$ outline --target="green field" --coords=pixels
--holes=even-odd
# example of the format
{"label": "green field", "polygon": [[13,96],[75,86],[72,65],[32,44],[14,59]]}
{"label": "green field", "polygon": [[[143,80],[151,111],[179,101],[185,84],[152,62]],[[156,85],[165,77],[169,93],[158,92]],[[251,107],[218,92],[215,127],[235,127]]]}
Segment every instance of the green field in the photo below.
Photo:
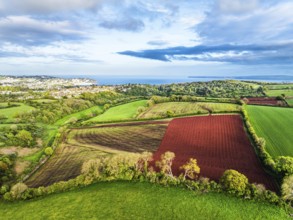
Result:
{"label": "green field", "polygon": [[121,105],[114,107],[111,108],[104,113],[87,121],[88,122],[100,122],[119,121],[128,120],[132,119],[136,116],[137,110],[140,106],[145,107],[146,105],[147,100],[139,100],[141,101],[137,101]]}
{"label": "green field", "polygon": [[219,103],[194,102],[168,102],[164,103],[160,103],[153,106],[146,111],[139,115],[139,118],[155,118],[166,117],[167,115],[166,116],[167,111],[172,111],[176,117],[176,115],[193,114],[207,114],[208,110],[206,109],[211,109],[213,113],[220,112],[228,111],[231,112],[235,112],[239,111],[239,106],[235,104]]}
{"label": "green field", "polygon": [[246,107],[249,116],[249,120],[254,128],[258,136],[265,138],[268,152],[274,157],[279,156],[293,156],[293,113],[293,109],[289,108],[268,107],[262,106],[256,106],[248,105]]}
{"label": "green field", "polygon": [[291,83],[287,83],[289,84],[283,84],[269,85],[264,86],[267,87],[269,89],[293,89],[293,84]]}
{"label": "green field", "polygon": [[39,103],[50,103],[58,101],[54,99],[37,99],[35,100],[31,100],[31,101]]}
{"label": "green field", "polygon": [[293,99],[286,99],[286,103],[287,102],[289,106],[293,106]]}
{"label": "green field", "polygon": [[[5,121],[6,123],[11,122],[13,122],[13,118],[16,114],[21,113],[28,112],[34,110],[35,108],[24,104],[22,103],[12,103],[20,106],[15,107],[7,108],[0,109],[0,115],[3,115],[8,118]],[[2,107],[3,106],[7,105],[7,103],[1,103]]]}
{"label": "green field", "polygon": [[281,94],[285,94],[286,97],[293,97],[293,89],[290,90],[286,89],[282,89],[278,90],[270,90],[266,91],[266,95],[274,97],[277,96],[281,96]]}
{"label": "green field", "polygon": [[55,121],[55,125],[60,126],[65,124],[69,122],[71,118],[76,118],[78,120],[84,117],[85,116],[92,114],[93,112],[100,113],[103,111],[103,107],[101,106],[95,106],[93,107],[92,107],[88,109],[75,113],[68,115],[62,118],[56,122]]}
{"label": "green field", "polygon": [[290,219],[284,210],[272,205],[265,203],[245,200],[222,194],[209,193],[203,194],[196,194],[190,191],[171,187],[169,188],[164,187],[147,183],[113,182],[95,184],[81,189],[49,196],[29,201],[22,201],[14,203],[8,203],[0,202],[0,208],[1,218],[6,220],[31,219],[37,220],[38,219],[185,219],[210,220],[208,219],[227,220],[272,219]]}

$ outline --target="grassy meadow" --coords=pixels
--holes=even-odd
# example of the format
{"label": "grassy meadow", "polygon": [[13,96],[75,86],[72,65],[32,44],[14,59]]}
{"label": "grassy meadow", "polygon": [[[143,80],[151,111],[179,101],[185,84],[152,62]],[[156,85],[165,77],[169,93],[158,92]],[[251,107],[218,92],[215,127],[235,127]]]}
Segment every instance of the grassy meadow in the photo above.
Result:
{"label": "grassy meadow", "polygon": [[256,132],[259,137],[263,137],[266,141],[266,146],[268,151],[273,157],[280,156],[293,156],[293,126],[292,128],[293,122],[293,109],[291,108],[268,107],[264,106],[257,106],[247,105],[246,108],[249,116],[249,120],[254,128]]}
{"label": "grassy meadow", "polygon": [[108,182],[96,184],[80,189],[63,193],[56,194],[29,201],[21,201],[13,203],[5,203],[0,200],[0,206],[1,218],[8,220],[27,219],[132,219],[192,219],[205,220],[212,219],[227,220],[272,219],[290,219],[284,211],[276,206],[261,202],[250,201],[237,198],[224,194],[206,193],[208,194],[196,194],[186,190],[172,187],[168,188],[147,183],[121,182]]}
{"label": "grassy meadow", "polygon": [[38,99],[34,100],[31,100],[31,101],[39,103],[44,103],[42,104],[48,103],[57,102],[57,100],[53,99]]}
{"label": "grassy meadow", "polygon": [[137,113],[137,109],[140,107],[145,107],[147,102],[147,100],[139,100],[141,101],[137,101],[121,105],[116,106],[109,109],[104,113],[93,118],[87,121],[88,122],[103,122],[116,121],[120,121],[134,119]]}
{"label": "grassy meadow", "polygon": [[273,97],[280,96],[282,95],[280,94],[285,94],[286,97],[293,97],[293,89],[289,90],[290,89],[280,89],[276,90],[270,90],[266,91],[266,95]]}
{"label": "grassy meadow", "polygon": [[286,99],[286,103],[287,102],[289,106],[293,106],[293,99]]}
{"label": "grassy meadow", "polygon": [[[22,103],[13,103],[11,104],[15,104],[19,105],[19,106],[4,108],[0,109],[0,115],[2,115],[6,117],[7,119],[3,122],[7,123],[15,121],[14,120],[14,116],[18,114],[18,113],[22,113],[31,111],[35,109],[34,107],[29,106]],[[0,103],[2,107],[3,106],[7,106],[7,103]]]}
{"label": "grassy meadow", "polygon": [[207,114],[208,110],[206,109],[211,109],[213,113],[220,112],[228,111],[231,112],[235,112],[239,111],[239,106],[235,104],[223,103],[217,103],[197,102],[165,102],[167,103],[162,103],[156,104],[148,109],[146,111],[139,115],[139,118],[155,118],[166,117],[166,112],[171,110],[174,114],[174,116],[178,115],[191,114]]}
{"label": "grassy meadow", "polygon": [[293,89],[293,85],[292,83],[289,83],[285,84],[280,84],[270,85],[266,85],[267,88],[271,90],[277,89],[281,90],[282,89]]}
{"label": "grassy meadow", "polygon": [[78,120],[85,116],[91,115],[93,112],[100,113],[103,111],[103,107],[101,106],[95,106],[90,108],[79,112],[68,115],[60,119],[54,123],[54,125],[59,126],[61,126],[69,122],[71,118],[76,118]]}

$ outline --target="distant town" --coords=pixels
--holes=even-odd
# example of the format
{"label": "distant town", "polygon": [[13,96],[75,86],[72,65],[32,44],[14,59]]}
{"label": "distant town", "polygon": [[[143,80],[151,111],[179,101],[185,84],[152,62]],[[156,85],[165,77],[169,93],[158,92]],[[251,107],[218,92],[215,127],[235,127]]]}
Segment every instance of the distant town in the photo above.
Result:
{"label": "distant town", "polygon": [[97,92],[113,90],[113,87],[105,86],[96,86],[96,81],[91,79],[83,78],[74,78],[70,79],[48,76],[0,76],[0,94],[5,95],[13,95],[18,96],[22,99],[30,99],[35,98],[37,94],[41,95],[49,91],[51,97],[58,99],[66,97],[76,97],[83,93],[88,92],[96,93]]}

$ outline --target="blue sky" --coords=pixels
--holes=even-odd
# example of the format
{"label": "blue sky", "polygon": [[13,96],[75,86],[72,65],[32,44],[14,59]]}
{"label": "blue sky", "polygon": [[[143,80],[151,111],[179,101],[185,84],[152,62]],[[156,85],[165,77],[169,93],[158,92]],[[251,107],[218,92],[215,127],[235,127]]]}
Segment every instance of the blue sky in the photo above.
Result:
{"label": "blue sky", "polygon": [[0,0],[0,74],[83,74],[153,76],[164,76],[173,77],[193,75],[255,75],[268,74],[293,75],[293,0],[179,0],[175,1],[167,0],[64,0]]}

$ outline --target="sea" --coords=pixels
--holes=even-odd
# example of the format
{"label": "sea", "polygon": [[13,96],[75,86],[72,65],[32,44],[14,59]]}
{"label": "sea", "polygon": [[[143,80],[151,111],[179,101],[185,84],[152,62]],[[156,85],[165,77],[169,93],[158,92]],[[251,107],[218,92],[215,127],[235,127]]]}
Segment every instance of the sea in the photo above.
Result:
{"label": "sea", "polygon": [[149,84],[153,85],[168,84],[176,83],[195,82],[200,82],[216,80],[237,80],[254,81],[269,82],[282,83],[280,82],[287,83],[293,83],[293,76],[289,75],[263,75],[241,76],[195,76],[173,77],[171,78],[167,76],[154,77],[148,76],[132,76],[96,75],[62,75],[62,78],[87,78],[92,79],[96,81],[97,85],[111,85],[134,84]]}

